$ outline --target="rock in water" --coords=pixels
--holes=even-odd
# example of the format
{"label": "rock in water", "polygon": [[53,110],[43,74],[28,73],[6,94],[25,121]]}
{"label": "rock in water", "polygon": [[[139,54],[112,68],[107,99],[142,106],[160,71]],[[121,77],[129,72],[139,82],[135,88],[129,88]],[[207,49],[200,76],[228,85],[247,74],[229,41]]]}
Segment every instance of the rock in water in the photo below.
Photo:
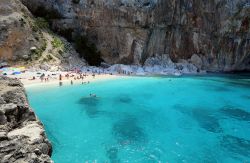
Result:
{"label": "rock in water", "polygon": [[22,85],[18,80],[5,77],[0,77],[0,96],[2,100],[2,104],[0,106],[0,163],[7,163],[32,162],[43,163],[53,163],[50,157],[52,153],[52,146],[47,138],[42,124],[36,117],[34,113],[29,106],[25,93],[25,91]]}

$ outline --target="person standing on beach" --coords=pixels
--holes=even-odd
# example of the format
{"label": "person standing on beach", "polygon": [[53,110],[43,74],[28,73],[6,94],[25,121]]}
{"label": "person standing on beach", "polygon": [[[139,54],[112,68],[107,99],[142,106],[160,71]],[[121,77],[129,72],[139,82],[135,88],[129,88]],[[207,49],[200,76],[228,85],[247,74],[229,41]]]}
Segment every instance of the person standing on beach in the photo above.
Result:
{"label": "person standing on beach", "polygon": [[42,83],[43,81],[45,76],[44,72],[40,77],[41,81]]}
{"label": "person standing on beach", "polygon": [[62,75],[60,73],[59,78],[59,86],[62,86],[63,82],[62,84]]}
{"label": "person standing on beach", "polygon": [[49,74],[47,77],[47,81],[49,82],[50,76]]}
{"label": "person standing on beach", "polygon": [[59,77],[59,81],[63,80],[62,79],[62,75],[60,73]]}

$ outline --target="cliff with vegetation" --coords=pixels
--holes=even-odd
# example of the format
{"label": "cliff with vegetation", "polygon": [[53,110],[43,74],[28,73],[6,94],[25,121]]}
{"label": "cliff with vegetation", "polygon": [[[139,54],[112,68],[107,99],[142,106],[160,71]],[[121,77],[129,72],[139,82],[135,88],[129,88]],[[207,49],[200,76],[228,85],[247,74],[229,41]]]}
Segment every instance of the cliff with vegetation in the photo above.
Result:
{"label": "cliff with vegetation", "polygon": [[23,162],[38,163],[48,163],[52,162],[50,158],[52,151],[52,147],[45,134],[43,126],[37,118],[28,103],[23,86],[20,81],[4,77],[0,77],[0,163],[19,163]]}
{"label": "cliff with vegetation", "polygon": [[102,61],[112,64],[118,63],[129,64],[144,65],[149,58],[156,57],[169,56],[172,61],[177,62],[182,62],[185,60],[194,64],[201,69],[212,71],[221,71],[250,70],[250,35],[249,30],[250,16],[250,0],[244,0],[160,0],[133,0],[129,1],[125,0],[70,0],[66,1],[50,0],[37,0],[35,1],[23,0],[21,1],[37,16],[45,17],[50,20],[53,30],[70,40],[75,40],[78,45],[77,49],[86,59],[91,64],[98,64]]}
{"label": "cliff with vegetation", "polygon": [[84,59],[80,59],[78,54],[70,43],[65,39],[53,33],[49,28],[49,24],[47,20],[43,18],[39,17],[34,17],[27,8],[22,4],[20,0],[1,0],[0,3],[0,67],[7,64],[12,65],[19,65],[30,66],[34,68],[51,69],[51,70],[66,69],[83,66],[86,65]]}
{"label": "cliff with vegetation", "polygon": [[[52,67],[47,65],[53,63],[62,67],[70,65],[85,65],[84,60],[80,63],[78,55],[86,60],[91,65],[100,65],[101,61],[110,64],[121,64],[144,65],[149,66],[166,63],[170,60],[176,63],[190,63],[196,66],[198,70],[217,71],[250,71],[250,34],[249,30],[250,16],[250,0],[244,0],[133,0],[129,1],[125,0],[69,0],[65,1],[51,0],[37,0],[33,1],[27,0],[2,0],[0,3],[1,7],[0,12],[0,59],[13,61],[15,63],[20,60],[26,60],[27,64],[37,60],[40,65],[45,63],[45,67]],[[52,43],[54,35],[70,45],[64,50],[52,47]],[[53,30],[43,30],[48,27]],[[73,47],[66,41],[73,43]],[[67,39],[67,41],[62,38],[59,35]],[[53,34],[55,31],[58,35]]]}

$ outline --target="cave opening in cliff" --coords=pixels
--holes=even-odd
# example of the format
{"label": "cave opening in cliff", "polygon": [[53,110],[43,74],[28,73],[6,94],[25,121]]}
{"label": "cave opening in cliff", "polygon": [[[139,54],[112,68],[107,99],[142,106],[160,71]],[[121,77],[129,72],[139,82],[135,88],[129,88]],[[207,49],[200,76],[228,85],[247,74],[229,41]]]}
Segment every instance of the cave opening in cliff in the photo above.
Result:
{"label": "cave opening in cliff", "polygon": [[94,43],[90,43],[90,42],[86,36],[78,36],[74,39],[75,41],[75,47],[77,52],[79,53],[80,57],[84,58],[88,63],[91,66],[100,66],[103,61],[103,59],[101,57],[101,52],[99,51]]}
{"label": "cave opening in cliff", "polygon": [[62,18],[62,15],[56,10],[51,10],[47,9],[43,6],[39,6],[37,9],[32,12],[36,17],[43,17],[49,20],[52,19],[58,19]]}

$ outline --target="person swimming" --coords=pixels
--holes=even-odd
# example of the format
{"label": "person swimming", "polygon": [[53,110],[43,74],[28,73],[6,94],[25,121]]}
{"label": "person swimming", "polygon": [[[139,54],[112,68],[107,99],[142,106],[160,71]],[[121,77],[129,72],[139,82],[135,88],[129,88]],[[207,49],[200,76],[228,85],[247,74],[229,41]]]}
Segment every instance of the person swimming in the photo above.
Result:
{"label": "person swimming", "polygon": [[90,97],[97,97],[96,94],[94,94],[90,93]]}

